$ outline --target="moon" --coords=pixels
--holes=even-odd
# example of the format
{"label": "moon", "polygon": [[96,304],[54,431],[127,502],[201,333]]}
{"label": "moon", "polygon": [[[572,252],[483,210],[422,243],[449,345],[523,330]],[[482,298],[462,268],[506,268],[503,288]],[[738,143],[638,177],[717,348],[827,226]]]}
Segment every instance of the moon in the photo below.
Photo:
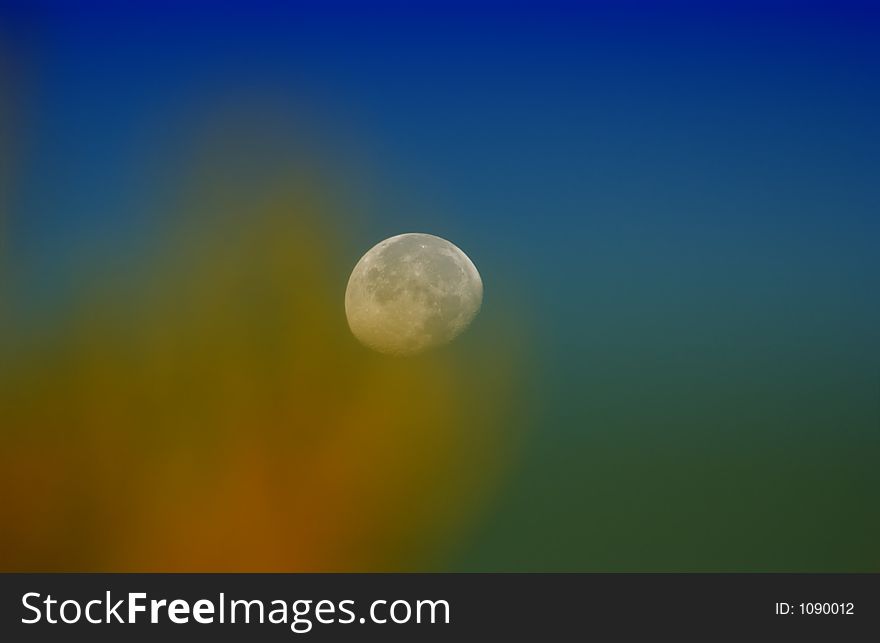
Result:
{"label": "moon", "polygon": [[416,354],[451,341],[466,329],[480,310],[483,294],[483,284],[478,270],[466,254],[451,242],[433,235],[421,233],[406,233],[388,238],[371,248],[356,264],[349,279],[345,295],[345,310],[350,330],[363,345],[382,353],[401,356]]}

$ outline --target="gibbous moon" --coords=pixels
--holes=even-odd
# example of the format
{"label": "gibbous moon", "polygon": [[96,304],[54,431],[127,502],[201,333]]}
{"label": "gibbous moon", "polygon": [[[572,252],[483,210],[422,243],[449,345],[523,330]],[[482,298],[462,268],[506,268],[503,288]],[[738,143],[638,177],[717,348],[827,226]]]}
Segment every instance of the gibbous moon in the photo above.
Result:
{"label": "gibbous moon", "polygon": [[483,292],[482,280],[474,264],[457,246],[440,237],[421,233],[406,233],[386,239],[369,250],[355,266],[349,279],[345,295],[345,308],[349,327],[357,339],[365,345],[379,352],[396,355],[411,355],[451,341],[467,328],[481,307]]}

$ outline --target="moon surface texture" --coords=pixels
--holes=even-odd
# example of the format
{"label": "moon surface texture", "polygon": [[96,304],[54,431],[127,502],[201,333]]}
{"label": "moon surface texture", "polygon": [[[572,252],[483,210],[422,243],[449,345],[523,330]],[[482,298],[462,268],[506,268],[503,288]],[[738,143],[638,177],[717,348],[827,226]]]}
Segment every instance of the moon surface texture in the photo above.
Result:
{"label": "moon surface texture", "polygon": [[350,329],[357,339],[365,345],[382,353],[396,355],[412,355],[451,341],[467,328],[481,308],[483,292],[482,280],[474,264],[457,246],[440,237],[421,233],[406,233],[386,239],[369,250],[357,263],[349,279],[345,296],[345,310]]}

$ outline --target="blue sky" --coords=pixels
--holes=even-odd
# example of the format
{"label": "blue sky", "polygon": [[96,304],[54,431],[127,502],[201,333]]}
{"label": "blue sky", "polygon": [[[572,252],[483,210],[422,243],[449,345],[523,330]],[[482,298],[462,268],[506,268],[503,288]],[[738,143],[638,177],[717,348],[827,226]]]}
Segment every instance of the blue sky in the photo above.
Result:
{"label": "blue sky", "polygon": [[[694,445],[731,444],[701,437],[706,426],[724,425],[739,449],[756,437],[800,435],[807,445],[793,456],[805,468],[842,433],[845,447],[840,463],[854,468],[849,529],[880,536],[878,518],[866,516],[870,475],[853,453],[877,447],[880,292],[880,45],[877,10],[837,3],[729,3],[725,8],[636,3],[534,4],[407,8],[395,5],[359,9],[218,5],[180,9],[173,3],[111,9],[97,4],[61,10],[9,9],[3,36],[16,72],[12,105],[17,111],[9,248],[28,297],[62,297],[83,247],[126,255],[164,222],[156,218],[186,163],[192,124],[224,102],[254,95],[281,108],[295,106],[324,157],[369,216],[349,221],[355,244],[362,247],[403,230],[438,233],[464,247],[481,268],[488,288],[517,300],[530,311],[536,360],[533,408],[537,458],[486,522],[485,535],[462,560],[507,565],[524,550],[538,563],[615,568],[617,557],[589,558],[576,543],[614,541],[613,525],[596,536],[577,515],[578,486],[597,483],[575,463],[562,454],[602,450],[591,438],[614,434],[606,456],[615,462],[627,441],[658,447],[658,425],[695,476]],[[755,451],[730,449],[736,462],[770,484],[780,469],[759,442]],[[852,556],[823,550],[819,530],[817,558],[786,558],[794,567],[861,564],[872,554],[859,544]],[[528,492],[553,465],[566,473],[538,499]],[[736,565],[737,557],[699,549],[693,565]],[[779,527],[779,543],[806,524],[806,504]],[[735,505],[745,524],[771,508],[759,502]],[[557,560],[538,544],[567,533]],[[521,529],[540,505],[547,531]],[[698,502],[685,493],[676,505],[685,516]],[[815,489],[819,479],[805,474],[803,490]],[[631,489],[616,506],[643,496]],[[818,510],[836,505],[832,496]]]}

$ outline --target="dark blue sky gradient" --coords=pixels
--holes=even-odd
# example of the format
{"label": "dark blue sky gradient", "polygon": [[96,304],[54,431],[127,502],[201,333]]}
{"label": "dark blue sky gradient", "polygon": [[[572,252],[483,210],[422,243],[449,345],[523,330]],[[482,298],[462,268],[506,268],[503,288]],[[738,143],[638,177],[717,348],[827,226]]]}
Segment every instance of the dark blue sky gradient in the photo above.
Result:
{"label": "dark blue sky gradient", "polygon": [[[260,96],[300,109],[329,162],[369,177],[368,219],[351,222],[358,248],[405,229],[434,232],[466,247],[485,275],[488,303],[494,290],[521,303],[532,323],[534,453],[458,564],[463,567],[590,569],[825,569],[880,568],[877,467],[860,458],[880,452],[880,13],[866,6],[830,3],[725,4],[608,3],[493,5],[331,7],[154,3],[135,8],[8,9],[1,34],[13,62],[19,129],[8,248],[20,266],[29,298],[63,296],[69,267],[90,244],[124,254],[149,237],[193,139],[190,125],[218,103],[242,93]],[[759,491],[794,478],[803,481],[781,496]],[[839,482],[811,505],[802,496],[818,491],[827,476]],[[769,536],[751,527],[782,511]],[[627,469],[659,492],[620,481]],[[830,452],[840,468],[820,472],[817,463]],[[608,503],[591,495],[603,484],[616,489]],[[652,520],[643,509],[666,503],[670,511]],[[725,482],[736,474],[755,486],[739,490]],[[700,486],[719,492],[718,505],[698,495]],[[784,543],[799,534],[804,549],[785,550]]]}

